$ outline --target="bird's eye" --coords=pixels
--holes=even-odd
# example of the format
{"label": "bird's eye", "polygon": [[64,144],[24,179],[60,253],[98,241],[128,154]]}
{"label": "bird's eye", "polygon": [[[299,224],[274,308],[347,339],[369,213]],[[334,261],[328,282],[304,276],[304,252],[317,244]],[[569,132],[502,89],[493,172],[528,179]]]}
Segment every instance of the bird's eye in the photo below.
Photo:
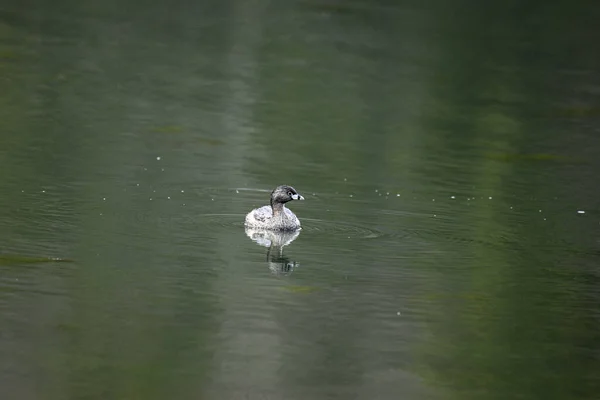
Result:
{"label": "bird's eye", "polygon": [[292,192],[290,190],[287,194],[289,194],[287,195],[291,197],[292,196]]}

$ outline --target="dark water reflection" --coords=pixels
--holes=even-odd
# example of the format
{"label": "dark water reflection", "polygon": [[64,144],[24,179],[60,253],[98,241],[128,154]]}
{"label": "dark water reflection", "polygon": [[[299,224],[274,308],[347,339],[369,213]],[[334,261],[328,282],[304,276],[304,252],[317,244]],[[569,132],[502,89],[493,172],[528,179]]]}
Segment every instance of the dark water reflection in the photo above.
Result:
{"label": "dark water reflection", "polygon": [[[597,178],[600,168],[598,51],[598,6],[561,2],[520,4],[464,2],[199,2],[27,2],[8,1],[0,5],[0,209],[0,397],[9,399],[124,398],[289,399],[505,398],[594,399],[600,391],[599,312],[600,250]],[[282,183],[294,185],[308,201],[291,205],[304,227],[296,238],[271,237],[243,230],[244,213],[268,201],[269,190]],[[54,262],[43,257],[71,259],[75,262]]]}
{"label": "dark water reflection", "polygon": [[267,264],[270,270],[276,274],[291,274],[300,264],[284,255],[284,247],[292,243],[300,234],[301,230],[289,232],[268,231],[246,227],[245,230],[247,236],[252,240],[261,246],[268,248],[267,255]]}

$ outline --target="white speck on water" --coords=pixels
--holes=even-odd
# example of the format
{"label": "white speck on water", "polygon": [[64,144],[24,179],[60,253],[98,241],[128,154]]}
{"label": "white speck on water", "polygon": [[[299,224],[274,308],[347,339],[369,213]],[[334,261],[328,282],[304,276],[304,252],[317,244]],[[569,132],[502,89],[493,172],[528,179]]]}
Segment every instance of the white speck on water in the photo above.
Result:
{"label": "white speck on water", "polygon": [[385,194],[389,196],[390,193],[388,192]]}
{"label": "white speck on water", "polygon": [[107,200],[105,199],[107,198],[103,197],[103,201]]}
{"label": "white speck on water", "polygon": [[151,201],[154,199],[150,198],[148,199]]}
{"label": "white speck on water", "polygon": [[452,196],[449,198],[454,199],[455,199],[455,196]]}
{"label": "white speck on water", "polygon": [[181,193],[184,193],[184,190],[181,190]]}
{"label": "white speck on water", "polygon": [[45,193],[47,191],[43,190],[42,189],[42,193]]}
{"label": "white speck on water", "polygon": [[160,161],[161,159],[160,155],[159,157],[158,155],[156,158],[157,161]]}
{"label": "white speck on water", "polygon": [[542,219],[545,221],[546,221],[546,218]]}
{"label": "white speck on water", "polygon": [[492,196],[489,196],[490,201],[492,198]]}
{"label": "white speck on water", "polygon": [[401,314],[400,310],[399,312],[398,310],[397,315],[400,316]]}
{"label": "white speck on water", "polygon": [[350,193],[349,197],[353,197],[352,193],[351,195]]}
{"label": "white speck on water", "polygon": [[377,188],[376,190],[375,188],[375,192],[378,192]]}
{"label": "white speck on water", "polygon": [[98,214],[101,216],[104,214],[102,213]]}
{"label": "white speck on water", "polygon": [[138,183],[135,185],[139,187],[141,185]]}
{"label": "white speck on water", "polygon": [[235,190],[237,191],[235,192],[239,194],[239,190]]}
{"label": "white speck on water", "polygon": [[435,202],[435,199],[432,199],[433,202]]}
{"label": "white speck on water", "polygon": [[578,210],[577,213],[580,214],[585,214],[585,211],[581,210]]}
{"label": "white speck on water", "polygon": [[169,200],[172,198],[169,196],[166,198]]}
{"label": "white speck on water", "polygon": [[144,167],[144,171],[147,171],[147,168]]}
{"label": "white speck on water", "polygon": [[211,198],[211,201],[214,201],[214,198]]}
{"label": "white speck on water", "polygon": [[184,203],[181,205],[186,206],[186,204]]}
{"label": "white speck on water", "polygon": [[24,193],[24,190],[21,190],[22,193]]}
{"label": "white speck on water", "polygon": [[512,210],[513,208],[511,205],[510,209]]}
{"label": "white speck on water", "polygon": [[153,193],[156,193],[156,190],[153,190]]}
{"label": "white speck on water", "polygon": [[541,213],[542,211],[540,208],[539,212]]}
{"label": "white speck on water", "polygon": [[401,195],[399,193],[395,196],[400,197]]}
{"label": "white speck on water", "polygon": [[163,173],[165,169],[163,168],[161,168],[161,170]]}
{"label": "white speck on water", "polygon": [[342,179],[345,181],[347,181],[347,178]]}
{"label": "white speck on water", "polygon": [[435,214],[432,216],[437,217],[437,215]]}

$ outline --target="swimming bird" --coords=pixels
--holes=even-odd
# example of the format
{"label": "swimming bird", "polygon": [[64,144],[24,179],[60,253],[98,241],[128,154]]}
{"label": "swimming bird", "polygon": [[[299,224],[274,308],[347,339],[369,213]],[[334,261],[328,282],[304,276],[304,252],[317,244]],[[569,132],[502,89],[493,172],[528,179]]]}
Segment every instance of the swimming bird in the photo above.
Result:
{"label": "swimming bird", "polygon": [[245,224],[248,227],[261,229],[285,231],[291,231],[300,229],[301,225],[299,220],[296,216],[290,209],[286,208],[285,203],[294,200],[304,200],[304,197],[299,194],[292,186],[282,185],[274,189],[271,194],[270,204],[253,210],[246,215]]}

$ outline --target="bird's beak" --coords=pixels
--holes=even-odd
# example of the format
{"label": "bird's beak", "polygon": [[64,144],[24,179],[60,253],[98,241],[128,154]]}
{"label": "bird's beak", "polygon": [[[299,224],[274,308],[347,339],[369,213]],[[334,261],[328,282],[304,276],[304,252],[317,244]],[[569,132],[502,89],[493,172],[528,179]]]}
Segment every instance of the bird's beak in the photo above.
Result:
{"label": "bird's beak", "polygon": [[298,194],[294,194],[291,196],[293,200],[304,200],[304,197]]}

